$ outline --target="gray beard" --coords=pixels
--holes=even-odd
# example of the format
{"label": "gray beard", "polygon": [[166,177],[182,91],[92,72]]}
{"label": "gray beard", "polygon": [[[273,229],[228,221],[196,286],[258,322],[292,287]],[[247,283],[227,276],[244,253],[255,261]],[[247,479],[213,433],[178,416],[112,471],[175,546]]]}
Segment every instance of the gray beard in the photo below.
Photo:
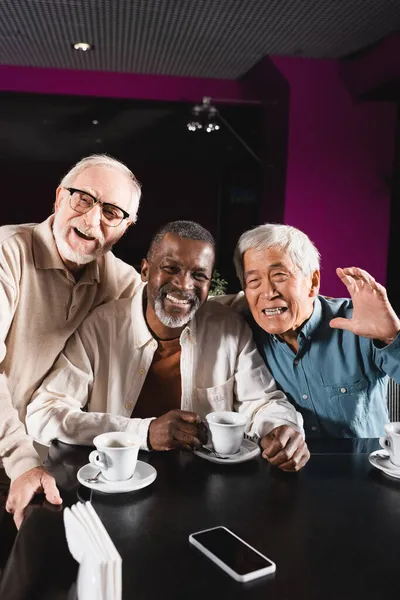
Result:
{"label": "gray beard", "polygon": [[69,261],[78,265],[85,265],[95,260],[104,254],[112,248],[112,246],[101,245],[97,250],[90,254],[81,253],[72,249],[65,239],[65,232],[61,227],[59,221],[58,214],[56,212],[53,223],[53,233],[58,251],[62,259]]}
{"label": "gray beard", "polygon": [[156,298],[154,307],[155,313],[160,322],[164,325],[170,328],[180,328],[187,324],[191,320],[192,320],[200,305],[200,301],[197,297],[189,313],[185,316],[172,316],[165,311],[163,305],[163,300],[159,297]]}

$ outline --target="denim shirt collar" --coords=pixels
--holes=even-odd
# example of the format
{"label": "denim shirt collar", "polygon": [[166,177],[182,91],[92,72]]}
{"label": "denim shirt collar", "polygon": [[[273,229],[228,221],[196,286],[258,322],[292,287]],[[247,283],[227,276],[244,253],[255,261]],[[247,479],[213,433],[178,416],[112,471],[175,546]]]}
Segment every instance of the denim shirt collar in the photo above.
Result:
{"label": "denim shirt collar", "polygon": [[299,334],[303,337],[308,338],[312,337],[312,335],[316,330],[320,326],[322,318],[322,308],[320,299],[316,296],[314,303],[313,311],[310,317],[304,324],[301,328]]}

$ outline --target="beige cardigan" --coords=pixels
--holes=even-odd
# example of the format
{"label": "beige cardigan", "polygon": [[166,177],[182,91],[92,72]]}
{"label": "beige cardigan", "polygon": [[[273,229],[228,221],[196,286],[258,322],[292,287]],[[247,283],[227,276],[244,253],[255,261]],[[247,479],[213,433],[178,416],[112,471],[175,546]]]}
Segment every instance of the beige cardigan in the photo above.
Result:
{"label": "beige cardigan", "polygon": [[87,265],[78,283],[62,262],[58,252],[52,232],[53,215],[41,224],[28,224],[0,227],[0,457],[11,480],[40,463],[23,423],[27,406],[34,391],[38,388],[68,339],[92,309],[115,298],[131,297],[141,283],[140,276],[134,268],[118,259],[110,252]]}

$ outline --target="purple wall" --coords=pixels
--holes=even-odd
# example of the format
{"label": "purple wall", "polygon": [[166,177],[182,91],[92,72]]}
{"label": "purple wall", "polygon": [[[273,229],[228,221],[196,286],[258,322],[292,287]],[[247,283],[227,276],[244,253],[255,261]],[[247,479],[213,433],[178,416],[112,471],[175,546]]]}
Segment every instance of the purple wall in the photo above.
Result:
{"label": "purple wall", "polygon": [[50,69],[31,67],[17,67],[5,65],[0,65],[0,91],[25,92],[52,94],[74,95],[171,101],[191,101],[200,102],[203,96],[210,96],[221,101],[259,100],[240,81],[224,79],[216,79],[181,77],[127,73],[121,73],[94,71],[79,71],[64,69]]}
{"label": "purple wall", "polygon": [[390,187],[393,160],[396,119],[396,107],[393,103],[376,102],[354,103],[341,80],[339,65],[336,61],[274,57],[273,61],[291,85],[289,125],[289,140],[286,187],[285,222],[305,231],[316,244],[322,256],[322,293],[334,296],[348,296],[347,291],[334,273],[337,266],[360,266],[371,272],[377,280],[385,284],[389,233]]}

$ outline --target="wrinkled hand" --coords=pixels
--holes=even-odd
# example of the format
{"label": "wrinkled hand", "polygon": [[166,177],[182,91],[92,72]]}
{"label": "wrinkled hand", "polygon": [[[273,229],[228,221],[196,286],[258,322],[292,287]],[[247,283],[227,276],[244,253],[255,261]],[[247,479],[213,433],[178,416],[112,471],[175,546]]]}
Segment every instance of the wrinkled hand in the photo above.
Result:
{"label": "wrinkled hand", "polygon": [[356,267],[336,269],[338,276],[346,286],[353,302],[353,313],[351,319],[337,318],[330,321],[330,327],[348,330],[359,336],[375,339],[388,344],[395,338],[400,330],[400,321],[393,309],[388,299],[386,289],[380,284],[366,271]]}
{"label": "wrinkled hand", "polygon": [[41,493],[45,494],[46,500],[52,504],[59,505],[63,503],[53,477],[42,467],[35,467],[22,474],[12,482],[7,499],[6,506],[6,511],[14,515],[14,520],[17,527],[19,529],[25,515],[26,508],[36,493]]}
{"label": "wrinkled hand", "polygon": [[261,439],[261,446],[263,450],[262,456],[271,464],[278,467],[284,471],[296,472],[303,468],[310,458],[310,454],[306,443],[301,434],[293,428],[285,424],[274,429],[267,435]]}
{"label": "wrinkled hand", "polygon": [[172,410],[150,422],[149,437],[150,444],[153,450],[161,450],[182,449],[191,450],[207,442],[207,429],[201,422],[200,416],[196,413],[187,411],[177,410]]}

